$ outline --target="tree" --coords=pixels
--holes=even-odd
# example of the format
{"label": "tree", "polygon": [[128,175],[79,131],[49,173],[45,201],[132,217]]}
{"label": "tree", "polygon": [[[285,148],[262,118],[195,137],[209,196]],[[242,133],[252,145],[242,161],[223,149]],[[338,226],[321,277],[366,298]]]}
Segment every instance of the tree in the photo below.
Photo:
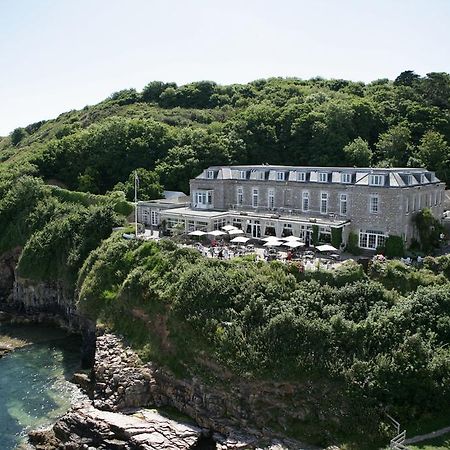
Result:
{"label": "tree", "polygon": [[139,198],[147,200],[162,198],[163,194],[163,188],[160,182],[159,176],[156,172],[150,171],[143,168],[140,168],[130,174],[126,182],[117,184],[114,188],[115,191],[121,191],[125,192],[126,198],[130,201],[134,199],[135,187],[135,173],[137,173],[139,181],[138,194]]}
{"label": "tree", "polygon": [[400,85],[411,86],[415,83],[414,82],[420,79],[420,76],[415,73],[415,72],[411,70],[406,70],[408,71],[404,71],[394,80],[394,85]]}
{"label": "tree", "polygon": [[419,145],[414,155],[427,169],[436,171],[440,174],[444,176],[445,181],[450,181],[449,173],[450,157],[450,148],[444,137],[441,133],[432,130],[428,130],[422,137]]}
{"label": "tree", "polygon": [[174,83],[165,83],[161,81],[152,81],[144,87],[141,95],[143,100],[147,102],[158,102],[161,94],[169,87],[176,89],[177,85]]}
{"label": "tree", "polygon": [[353,141],[345,146],[343,150],[346,159],[346,163],[352,166],[361,167],[369,167],[371,163],[373,155],[368,143],[360,137],[358,137]]}
{"label": "tree", "polygon": [[16,128],[10,135],[11,142],[13,146],[17,146],[22,140],[26,135],[26,133],[24,129],[22,128]]}
{"label": "tree", "polygon": [[410,155],[411,149],[411,133],[407,125],[399,124],[388,129],[385,133],[381,134],[377,143],[376,142],[376,147],[379,153],[379,159],[386,159],[394,165],[401,166],[405,166]]}

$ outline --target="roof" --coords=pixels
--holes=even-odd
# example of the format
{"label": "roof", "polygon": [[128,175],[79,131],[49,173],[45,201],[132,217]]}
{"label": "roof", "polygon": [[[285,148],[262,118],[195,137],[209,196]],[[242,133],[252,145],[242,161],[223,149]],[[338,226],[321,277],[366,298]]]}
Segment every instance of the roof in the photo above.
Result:
{"label": "roof", "polygon": [[355,185],[374,185],[378,187],[401,187],[414,186],[440,182],[435,173],[422,168],[372,168],[338,167],[296,166],[268,165],[236,165],[234,166],[211,166],[196,177],[196,179],[207,180],[246,180],[283,182],[316,183],[337,183]]}

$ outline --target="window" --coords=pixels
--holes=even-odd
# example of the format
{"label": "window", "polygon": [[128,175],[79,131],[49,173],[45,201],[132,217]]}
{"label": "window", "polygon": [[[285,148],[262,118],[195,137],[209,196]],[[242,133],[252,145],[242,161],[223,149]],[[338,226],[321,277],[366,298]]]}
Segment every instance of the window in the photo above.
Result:
{"label": "window", "polygon": [[309,192],[303,192],[302,195],[302,210],[305,212],[309,211]]}
{"label": "window", "polygon": [[437,206],[438,200],[438,195],[436,194],[438,194],[436,190],[434,193],[434,205]]}
{"label": "window", "polygon": [[157,226],[159,223],[159,215],[158,211],[154,210],[151,210],[151,216],[150,214],[151,220],[151,225],[153,226]]}
{"label": "window", "polygon": [[207,194],[207,202],[208,204],[212,204],[213,203],[212,198],[212,191],[208,191]]}
{"label": "window", "polygon": [[416,195],[414,195],[413,198],[413,204],[412,211],[416,211],[416,206],[417,208],[416,201]]}
{"label": "window", "polygon": [[242,205],[243,203],[243,189],[242,187],[238,187],[237,190],[237,205]]}
{"label": "window", "polygon": [[379,212],[379,199],[378,195],[371,195],[369,198],[369,212],[373,214],[375,214]]}
{"label": "window", "polygon": [[260,171],[259,170],[258,175],[259,180],[265,180],[265,173],[264,171]]}
{"label": "window", "polygon": [[258,189],[256,188],[255,187],[252,191],[252,205],[253,207],[257,207],[258,205]]}
{"label": "window", "polygon": [[268,192],[268,207],[269,209],[273,209],[274,207],[274,191],[273,189],[269,189]]}
{"label": "window", "polygon": [[321,214],[327,214],[328,210],[328,193],[321,193],[321,197],[320,210]]}
{"label": "window", "polygon": [[371,174],[369,178],[369,184],[375,186],[380,186],[384,185],[384,175],[375,175]]}
{"label": "window", "polygon": [[425,175],[426,174],[421,174],[420,177],[420,183],[423,184],[427,182]]}
{"label": "window", "polygon": [[299,182],[305,182],[306,180],[306,173],[304,172],[298,172],[297,174],[297,178]]}
{"label": "window", "polygon": [[409,199],[409,198],[407,195],[405,198],[405,212],[408,214],[410,210]]}
{"label": "window", "polygon": [[359,237],[359,247],[367,249],[375,250],[380,247],[383,247],[385,243],[386,237],[382,232],[378,231],[368,230],[366,231],[360,230]]}
{"label": "window", "polygon": [[351,183],[351,174],[349,173],[341,173],[341,182],[344,183]]}
{"label": "window", "polygon": [[414,180],[412,175],[410,173],[407,177],[407,183],[408,185],[412,185]]}
{"label": "window", "polygon": [[346,215],[347,213],[347,194],[340,194],[340,214],[342,215]]}
{"label": "window", "polygon": [[283,172],[277,172],[277,181],[284,181],[285,179],[285,173]]}
{"label": "window", "polygon": [[322,172],[320,173],[319,174],[319,182],[326,183],[328,180],[328,173]]}
{"label": "window", "polygon": [[212,170],[208,170],[207,173],[207,178],[209,179],[213,179],[214,177],[214,171]]}
{"label": "window", "polygon": [[418,208],[419,212],[421,210],[422,202],[422,195],[420,194],[418,194]]}
{"label": "window", "polygon": [[244,170],[240,170],[239,173],[239,178],[242,179],[246,179],[246,171]]}
{"label": "window", "polygon": [[292,224],[288,223],[284,223],[283,226],[282,237],[285,237],[290,236],[293,234],[292,229]]}

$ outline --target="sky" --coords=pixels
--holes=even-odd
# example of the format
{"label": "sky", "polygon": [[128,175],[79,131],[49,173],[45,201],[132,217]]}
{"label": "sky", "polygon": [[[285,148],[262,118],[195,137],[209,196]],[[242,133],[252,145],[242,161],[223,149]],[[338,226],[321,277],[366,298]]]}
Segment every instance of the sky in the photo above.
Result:
{"label": "sky", "polygon": [[241,83],[274,76],[308,78],[319,76],[326,78],[341,78],[367,82],[382,78],[393,79],[404,70],[412,70],[421,75],[434,71],[450,72],[450,0],[154,0],[0,0],[0,136],[6,135],[14,129],[40,120],[54,118],[63,112],[99,102],[115,91],[133,87],[140,90],[151,80],[174,81],[179,84],[202,80],[213,80],[220,84]]}

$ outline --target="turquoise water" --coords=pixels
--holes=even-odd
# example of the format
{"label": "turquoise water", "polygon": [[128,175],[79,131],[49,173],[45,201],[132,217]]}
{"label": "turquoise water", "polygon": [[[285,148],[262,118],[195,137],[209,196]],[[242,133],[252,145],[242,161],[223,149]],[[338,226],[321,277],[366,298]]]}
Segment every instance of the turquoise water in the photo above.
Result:
{"label": "turquoise water", "polygon": [[80,342],[78,338],[70,336],[59,330],[47,327],[32,325],[24,325],[16,326],[0,324],[0,334],[6,334],[13,337],[24,338],[34,343],[16,350],[0,359],[0,449],[5,450],[14,449],[19,443],[23,442],[27,431],[37,427],[49,425],[66,412],[74,401],[81,395],[78,389],[68,381],[79,367],[79,355]]}

